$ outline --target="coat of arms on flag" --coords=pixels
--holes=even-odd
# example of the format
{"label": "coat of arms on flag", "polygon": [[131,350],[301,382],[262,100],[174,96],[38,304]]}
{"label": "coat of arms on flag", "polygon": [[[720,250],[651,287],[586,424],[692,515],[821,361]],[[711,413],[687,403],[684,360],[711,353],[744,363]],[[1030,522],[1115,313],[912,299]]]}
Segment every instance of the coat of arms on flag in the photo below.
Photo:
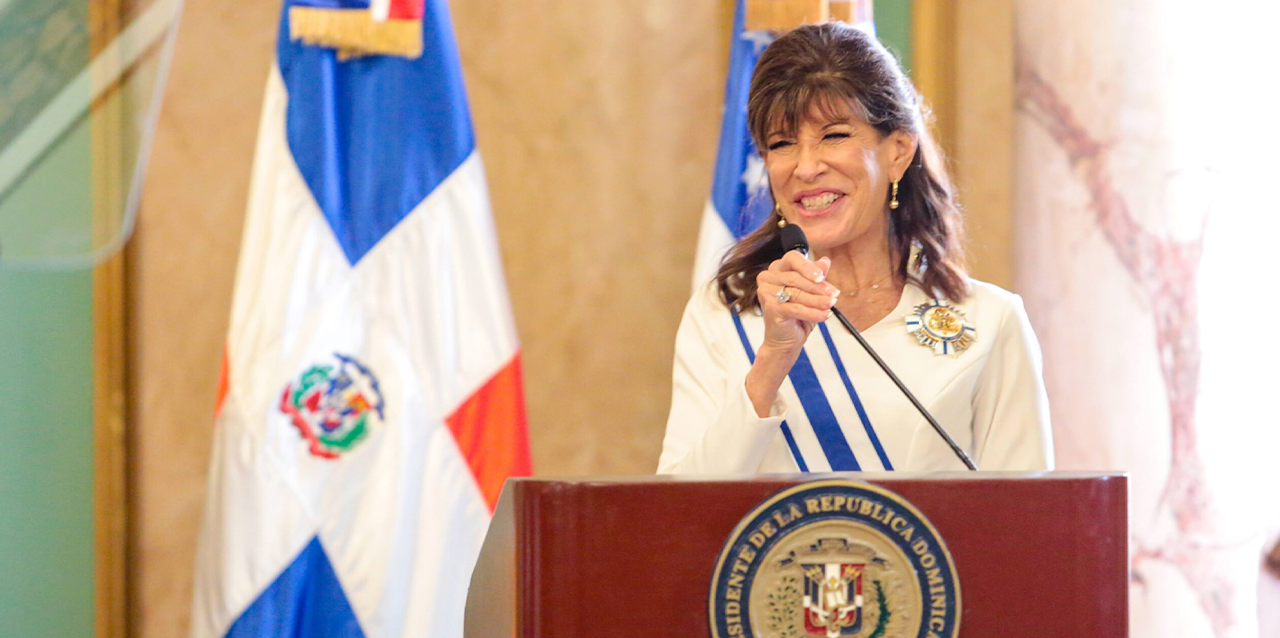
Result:
{"label": "coat of arms on flag", "polygon": [[286,387],[281,398],[281,411],[288,415],[301,437],[307,442],[311,455],[326,459],[338,459],[342,454],[350,451],[376,428],[384,418],[384,403],[378,382],[372,371],[352,357],[335,354],[334,361],[310,366],[293,382]]}

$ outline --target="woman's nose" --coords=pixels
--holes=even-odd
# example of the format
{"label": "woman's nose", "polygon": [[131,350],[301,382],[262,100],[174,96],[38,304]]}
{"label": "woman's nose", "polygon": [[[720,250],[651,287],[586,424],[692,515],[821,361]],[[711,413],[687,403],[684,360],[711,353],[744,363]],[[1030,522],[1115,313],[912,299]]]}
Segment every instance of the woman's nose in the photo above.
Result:
{"label": "woman's nose", "polygon": [[796,167],[794,173],[795,177],[803,181],[813,181],[822,175],[826,169],[826,164],[822,157],[820,150],[815,147],[807,145],[803,145],[799,150]]}

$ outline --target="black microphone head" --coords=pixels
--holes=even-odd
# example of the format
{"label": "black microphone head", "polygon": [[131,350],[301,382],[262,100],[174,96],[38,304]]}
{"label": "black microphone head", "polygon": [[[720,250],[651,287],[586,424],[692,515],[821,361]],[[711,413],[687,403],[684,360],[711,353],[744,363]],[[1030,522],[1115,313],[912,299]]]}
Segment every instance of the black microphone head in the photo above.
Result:
{"label": "black microphone head", "polygon": [[782,228],[780,237],[784,254],[792,250],[798,250],[803,255],[808,256],[809,252],[809,245],[802,229],[797,224],[788,224]]}

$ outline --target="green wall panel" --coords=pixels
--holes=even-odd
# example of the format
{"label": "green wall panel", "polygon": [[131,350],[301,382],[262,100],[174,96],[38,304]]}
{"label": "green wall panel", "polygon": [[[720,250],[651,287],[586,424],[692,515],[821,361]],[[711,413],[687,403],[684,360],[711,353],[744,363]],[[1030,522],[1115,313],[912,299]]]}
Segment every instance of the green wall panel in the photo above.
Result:
{"label": "green wall panel", "polygon": [[905,70],[910,73],[912,66],[912,51],[911,34],[912,4],[911,0],[875,0],[873,9],[878,37],[890,51],[894,52]]}
{"label": "green wall panel", "polygon": [[93,631],[93,447],[92,282],[90,273],[0,273],[0,538],[0,636],[39,638],[89,637]]}
{"label": "green wall panel", "polygon": [[[91,638],[94,626],[93,415],[93,345],[92,274],[86,270],[63,272],[0,271],[0,638]],[[91,137],[87,119],[65,132],[26,176],[0,198],[0,257],[36,252],[71,253],[88,250],[93,211]],[[16,42],[0,37],[0,46]],[[0,28],[0,36],[14,36]],[[84,55],[76,49],[66,55]],[[41,58],[31,64],[46,65]]]}

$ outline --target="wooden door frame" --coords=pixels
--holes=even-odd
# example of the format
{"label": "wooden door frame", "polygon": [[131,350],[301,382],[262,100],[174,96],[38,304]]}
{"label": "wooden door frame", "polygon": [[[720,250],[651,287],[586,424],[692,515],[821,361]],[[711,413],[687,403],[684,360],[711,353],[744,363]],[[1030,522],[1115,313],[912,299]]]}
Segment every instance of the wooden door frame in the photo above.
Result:
{"label": "wooden door frame", "polygon": [[[127,405],[125,375],[125,260],[123,250],[97,266],[93,272],[93,415],[94,601],[96,638],[124,638],[127,634],[127,605],[126,574],[128,518],[126,472],[126,439]],[[94,239],[106,239],[118,231],[120,203],[127,194],[127,172],[134,168],[123,165],[125,115],[120,98],[110,88],[98,102],[90,107]],[[114,40],[123,29],[124,0],[93,0],[89,1],[90,59]]]}

